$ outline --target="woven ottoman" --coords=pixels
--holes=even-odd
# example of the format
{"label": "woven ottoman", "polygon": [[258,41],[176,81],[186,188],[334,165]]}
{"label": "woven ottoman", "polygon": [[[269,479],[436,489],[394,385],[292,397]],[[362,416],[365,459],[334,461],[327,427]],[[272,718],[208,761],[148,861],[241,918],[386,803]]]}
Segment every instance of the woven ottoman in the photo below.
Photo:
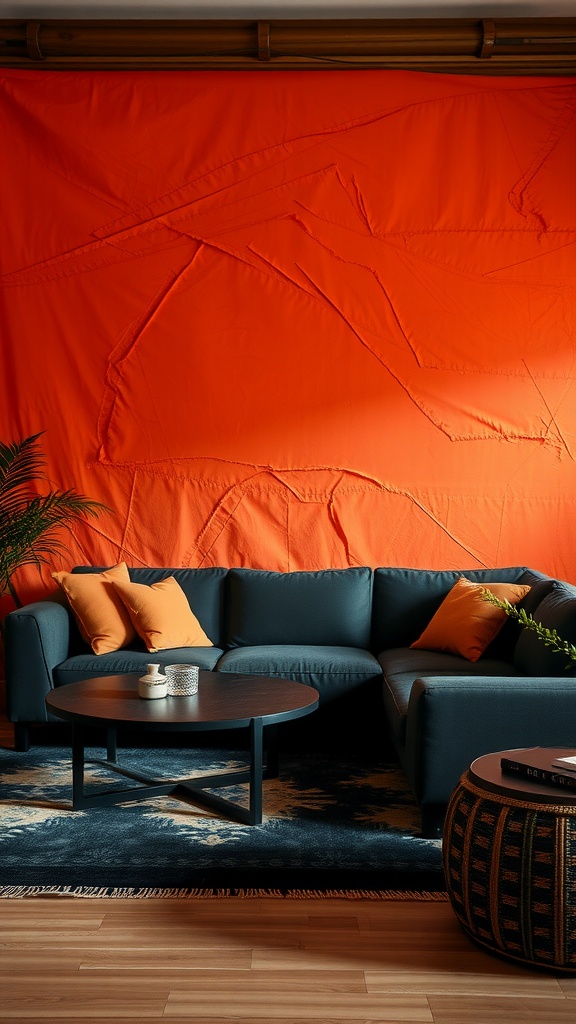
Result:
{"label": "woven ottoman", "polygon": [[[462,777],[450,800],[445,822],[443,852],[446,885],[452,907],[465,932],[475,941],[495,953],[532,966],[536,965],[576,974],[576,799],[563,790],[502,774],[500,766],[502,756],[513,757],[519,751],[502,751],[477,759]],[[543,758],[549,762],[559,752],[540,748]]]}

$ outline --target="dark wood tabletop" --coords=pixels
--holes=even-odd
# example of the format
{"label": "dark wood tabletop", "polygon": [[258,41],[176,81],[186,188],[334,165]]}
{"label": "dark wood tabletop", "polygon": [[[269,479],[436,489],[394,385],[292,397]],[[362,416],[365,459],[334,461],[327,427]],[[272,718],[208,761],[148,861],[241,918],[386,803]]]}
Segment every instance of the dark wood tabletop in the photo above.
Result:
{"label": "dark wood tabletop", "polygon": [[531,779],[526,779],[502,773],[501,758],[522,759],[537,768],[543,768],[558,772],[563,770],[552,766],[553,759],[576,754],[575,748],[548,748],[540,747],[500,751],[484,755],[473,761],[468,773],[470,779],[489,791],[537,803],[550,804],[576,805],[576,791],[570,791],[563,787],[543,784]]}
{"label": "dark wood tabletop", "polygon": [[262,719],[264,727],[305,716],[318,706],[318,692],[312,687],[295,681],[229,673],[220,673],[200,670],[198,693],[192,696],[170,696],[154,700],[140,698],[138,694],[138,675],[127,674],[93,678],[65,685],[52,690],[45,699],[48,710],[60,719],[83,725],[108,727],[123,726],[150,731],[204,731],[248,726],[253,719]]}

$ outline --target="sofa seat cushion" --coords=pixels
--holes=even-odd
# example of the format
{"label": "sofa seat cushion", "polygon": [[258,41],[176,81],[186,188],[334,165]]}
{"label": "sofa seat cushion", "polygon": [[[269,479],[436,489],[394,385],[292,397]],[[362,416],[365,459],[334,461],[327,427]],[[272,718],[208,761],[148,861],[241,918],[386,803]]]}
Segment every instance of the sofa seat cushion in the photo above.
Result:
{"label": "sofa seat cushion", "polygon": [[461,656],[444,653],[405,648],[395,648],[381,653],[378,658],[383,671],[383,699],[386,716],[394,742],[403,747],[406,739],[406,720],[411,689],[415,679],[434,675],[449,676],[447,675],[462,676],[462,684],[465,688],[467,676],[521,676],[520,671],[509,662],[485,657],[473,663]]}
{"label": "sofa seat cushion", "polygon": [[60,663],[54,670],[54,682],[58,686],[88,678],[118,674],[126,674],[136,673],[140,676],[145,674],[147,664],[151,662],[159,663],[162,671],[164,666],[175,663],[194,664],[205,670],[214,670],[217,662],[223,652],[220,648],[212,647],[176,648],[164,650],[152,656],[144,647],[140,649],[126,648],[113,653],[97,656],[91,653],[82,654],[71,657]]}
{"label": "sofa seat cushion", "polygon": [[363,649],[334,646],[268,645],[234,649],[225,653],[218,662],[217,669],[221,671],[290,679],[310,685],[319,691],[321,704],[352,690],[371,679],[381,679],[382,670],[375,657]]}

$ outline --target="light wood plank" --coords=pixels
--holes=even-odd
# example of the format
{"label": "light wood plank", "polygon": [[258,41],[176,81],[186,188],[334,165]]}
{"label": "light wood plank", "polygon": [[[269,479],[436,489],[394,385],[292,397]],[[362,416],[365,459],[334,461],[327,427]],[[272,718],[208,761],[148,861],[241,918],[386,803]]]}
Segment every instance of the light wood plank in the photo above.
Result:
{"label": "light wood plank", "polygon": [[340,950],[337,946],[321,951],[315,949],[313,957],[306,947],[292,949],[258,948],[253,951],[252,966],[259,970],[273,969],[302,970],[314,968],[348,970],[357,963],[367,972],[387,974],[396,972],[407,973],[426,973],[433,980],[436,972],[451,976],[457,989],[460,974],[468,974],[497,979],[502,978],[504,985],[509,978],[512,988],[516,981],[529,979],[537,989],[542,982],[544,989],[549,985],[551,975],[541,971],[520,970],[518,966],[509,961],[491,956],[479,950],[451,950],[439,949],[425,952],[404,950],[387,950],[383,955],[381,951],[364,950],[357,962],[348,949]]}
{"label": "light wood plank", "polygon": [[163,1016],[169,992],[168,987],[161,987],[155,978],[144,980],[140,975],[128,979],[124,976],[119,980],[109,975],[104,985],[100,978],[91,978],[85,973],[63,973],[54,975],[50,983],[44,975],[31,975],[23,986],[21,977],[16,979],[17,983],[9,987],[7,978],[2,980],[2,998],[0,1002],[0,1019],[16,1020],[33,1016],[50,1019],[81,1019],[85,1017],[105,1017],[157,1019]]}
{"label": "light wood plank", "polygon": [[574,1024],[575,1018],[574,1005],[568,1000],[523,998],[516,999],[484,997],[480,1005],[475,996],[448,996],[430,995],[429,1000],[433,1016],[434,1024]]}
{"label": "light wood plank", "polygon": [[252,954],[250,950],[234,949],[223,947],[209,949],[193,947],[188,948],[182,947],[168,950],[156,947],[150,948],[141,947],[134,949],[96,949],[88,951],[80,960],[79,969],[89,971],[101,971],[106,973],[111,970],[140,971],[150,972],[175,971],[221,970],[224,966],[227,971],[242,970],[250,970],[252,963]]}
{"label": "light wood plank", "polygon": [[565,1000],[565,996],[555,978],[521,973],[499,977],[494,974],[438,972],[421,970],[411,971],[376,971],[366,970],[365,975],[367,991],[373,993],[408,992],[414,994],[437,994],[516,997],[551,998]]}
{"label": "light wood plank", "polygon": [[271,1005],[269,993],[258,991],[217,992],[195,993],[191,996],[182,990],[175,990],[170,993],[166,1009],[166,1017],[179,1016],[195,1020],[200,1015],[214,1015],[255,1022],[265,1015],[276,1023],[294,1015],[299,1021],[340,1021],[360,1016],[362,1021],[399,1022],[424,1022],[434,1024],[428,1001],[425,997],[396,995],[386,996],[373,996],[357,993],[330,993],[322,991],[283,991],[276,1005]]}
{"label": "light wood plank", "polygon": [[[558,982],[560,987],[567,998],[576,999],[576,976],[572,977],[568,975],[561,975]],[[575,1021],[576,1019],[576,1013],[575,1015]]]}
{"label": "light wood plank", "polygon": [[328,930],[332,933],[336,932],[357,932],[359,929],[358,917],[355,915],[334,914],[327,913],[323,914],[310,914],[307,918],[307,927],[311,929],[320,930]]}
{"label": "light wood plank", "polygon": [[0,971],[8,974],[8,980],[17,973],[23,974],[27,976],[32,972],[41,972],[50,975],[57,971],[76,971],[80,969],[83,954],[81,950],[55,950],[50,947],[42,946],[37,943],[26,945],[0,946]]}

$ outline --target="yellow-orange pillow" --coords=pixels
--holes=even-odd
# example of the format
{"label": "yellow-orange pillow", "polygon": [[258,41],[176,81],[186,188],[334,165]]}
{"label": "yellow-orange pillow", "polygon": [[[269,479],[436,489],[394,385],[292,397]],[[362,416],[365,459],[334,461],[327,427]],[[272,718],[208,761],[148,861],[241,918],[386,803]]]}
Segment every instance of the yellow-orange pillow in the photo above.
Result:
{"label": "yellow-orange pillow", "polygon": [[501,629],[507,618],[505,611],[483,599],[483,590],[489,590],[500,600],[506,600],[515,606],[530,590],[530,586],[502,583],[477,584],[461,577],[446,597],[418,640],[411,644],[411,648],[445,651],[463,656],[473,662],[477,661],[488,645]]}
{"label": "yellow-orange pillow", "polygon": [[174,577],[170,577],[149,586],[135,583],[115,583],[116,592],[126,606],[133,625],[150,652],[179,647],[213,646],[190,608],[186,595]]}
{"label": "yellow-orange pillow", "polygon": [[51,577],[57,582],[64,592],[76,619],[83,639],[90,644],[95,654],[99,655],[115,651],[125,646],[135,638],[135,631],[124,604],[114,590],[114,582],[129,582],[129,574],[127,564],[123,562],[101,573],[84,573],[54,572]]}

